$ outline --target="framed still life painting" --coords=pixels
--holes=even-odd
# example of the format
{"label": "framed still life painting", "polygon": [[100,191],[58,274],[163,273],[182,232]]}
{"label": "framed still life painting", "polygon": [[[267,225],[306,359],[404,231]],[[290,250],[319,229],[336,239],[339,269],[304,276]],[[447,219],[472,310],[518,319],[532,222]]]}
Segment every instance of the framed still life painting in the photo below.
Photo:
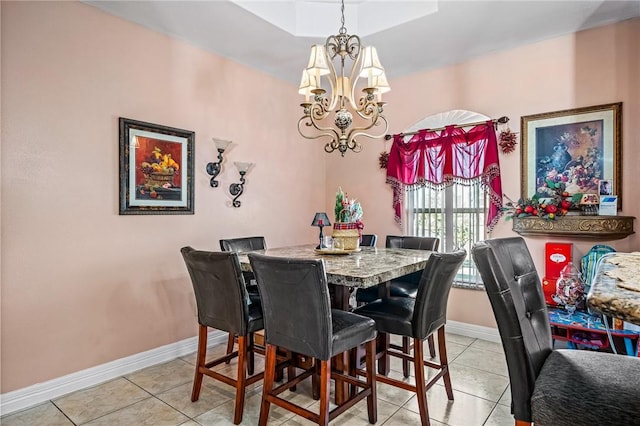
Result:
{"label": "framed still life painting", "polygon": [[618,208],[621,208],[622,179],[621,174],[621,117],[622,103],[610,104],[525,116],[521,120],[522,150],[522,196],[527,197],[548,192],[549,182],[556,183],[562,182],[569,196],[588,194],[599,195],[604,186],[608,194],[618,194]]}
{"label": "framed still life painting", "polygon": [[195,132],[124,118],[119,118],[120,164],[119,168],[120,192],[119,196],[120,204],[119,215],[170,214],[194,214],[194,204],[193,155]]}

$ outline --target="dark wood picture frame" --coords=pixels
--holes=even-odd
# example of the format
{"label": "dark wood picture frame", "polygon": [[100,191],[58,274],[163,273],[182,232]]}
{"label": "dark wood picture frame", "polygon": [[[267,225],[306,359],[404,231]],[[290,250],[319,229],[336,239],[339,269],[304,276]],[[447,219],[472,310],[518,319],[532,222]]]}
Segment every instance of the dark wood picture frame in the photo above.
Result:
{"label": "dark wood picture frame", "polygon": [[521,160],[521,196],[527,198],[544,191],[545,179],[550,177],[555,181],[565,182],[567,191],[571,196],[577,193],[588,194],[599,194],[599,180],[606,180],[612,182],[612,192],[618,196],[618,208],[621,209],[622,179],[621,165],[622,133],[622,102],[614,103],[525,116],[521,118],[521,136],[522,141]]}
{"label": "dark wood picture frame", "polygon": [[194,214],[194,181],[193,177],[195,132],[121,117],[119,121],[119,215],[147,215]]}

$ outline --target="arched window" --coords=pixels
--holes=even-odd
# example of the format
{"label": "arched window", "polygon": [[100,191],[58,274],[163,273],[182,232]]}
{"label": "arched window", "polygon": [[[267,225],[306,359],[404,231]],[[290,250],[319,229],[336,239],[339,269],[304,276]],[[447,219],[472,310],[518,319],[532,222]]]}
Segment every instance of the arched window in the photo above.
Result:
{"label": "arched window", "polygon": [[[490,205],[485,190],[481,185],[483,180],[479,179],[455,180],[445,185],[433,185],[428,182],[403,187],[402,219],[403,231],[407,235],[440,237],[442,251],[452,251],[458,247],[465,248],[469,254],[474,243],[487,237],[487,210]],[[434,129],[451,125],[462,126],[468,123],[484,122],[491,119],[487,116],[473,112],[461,110],[454,110],[426,117],[407,129],[404,133],[410,133],[425,129]],[[471,288],[482,288],[482,281],[469,255],[456,277],[456,286]]]}

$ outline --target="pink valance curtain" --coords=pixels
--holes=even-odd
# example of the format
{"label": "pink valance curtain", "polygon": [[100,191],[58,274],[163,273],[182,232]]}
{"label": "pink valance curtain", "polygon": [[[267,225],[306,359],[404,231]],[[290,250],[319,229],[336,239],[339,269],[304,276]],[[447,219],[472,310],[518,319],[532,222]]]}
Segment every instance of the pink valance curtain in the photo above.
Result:
{"label": "pink valance curtain", "polygon": [[394,194],[393,204],[396,222],[401,223],[402,203],[404,191],[411,187],[428,185],[435,188],[443,188],[454,183],[469,185],[481,184],[488,196],[490,202],[487,218],[487,227],[490,231],[498,221],[502,213],[502,192],[497,141],[493,121],[489,120],[485,123],[466,130],[452,125],[439,132],[431,131],[427,129],[419,131],[406,142],[402,134],[394,135],[394,141],[390,151],[387,172],[387,182],[393,186]]}

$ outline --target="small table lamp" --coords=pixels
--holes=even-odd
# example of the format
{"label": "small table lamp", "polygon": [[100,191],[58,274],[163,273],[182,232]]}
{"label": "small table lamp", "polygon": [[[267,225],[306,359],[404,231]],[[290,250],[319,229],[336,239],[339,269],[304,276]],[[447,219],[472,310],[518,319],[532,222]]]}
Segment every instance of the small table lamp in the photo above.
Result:
{"label": "small table lamp", "polygon": [[323,243],[323,226],[330,226],[331,224],[327,215],[325,212],[316,212],[311,226],[317,226],[320,228],[319,239],[319,245],[315,248],[319,249],[326,248]]}

